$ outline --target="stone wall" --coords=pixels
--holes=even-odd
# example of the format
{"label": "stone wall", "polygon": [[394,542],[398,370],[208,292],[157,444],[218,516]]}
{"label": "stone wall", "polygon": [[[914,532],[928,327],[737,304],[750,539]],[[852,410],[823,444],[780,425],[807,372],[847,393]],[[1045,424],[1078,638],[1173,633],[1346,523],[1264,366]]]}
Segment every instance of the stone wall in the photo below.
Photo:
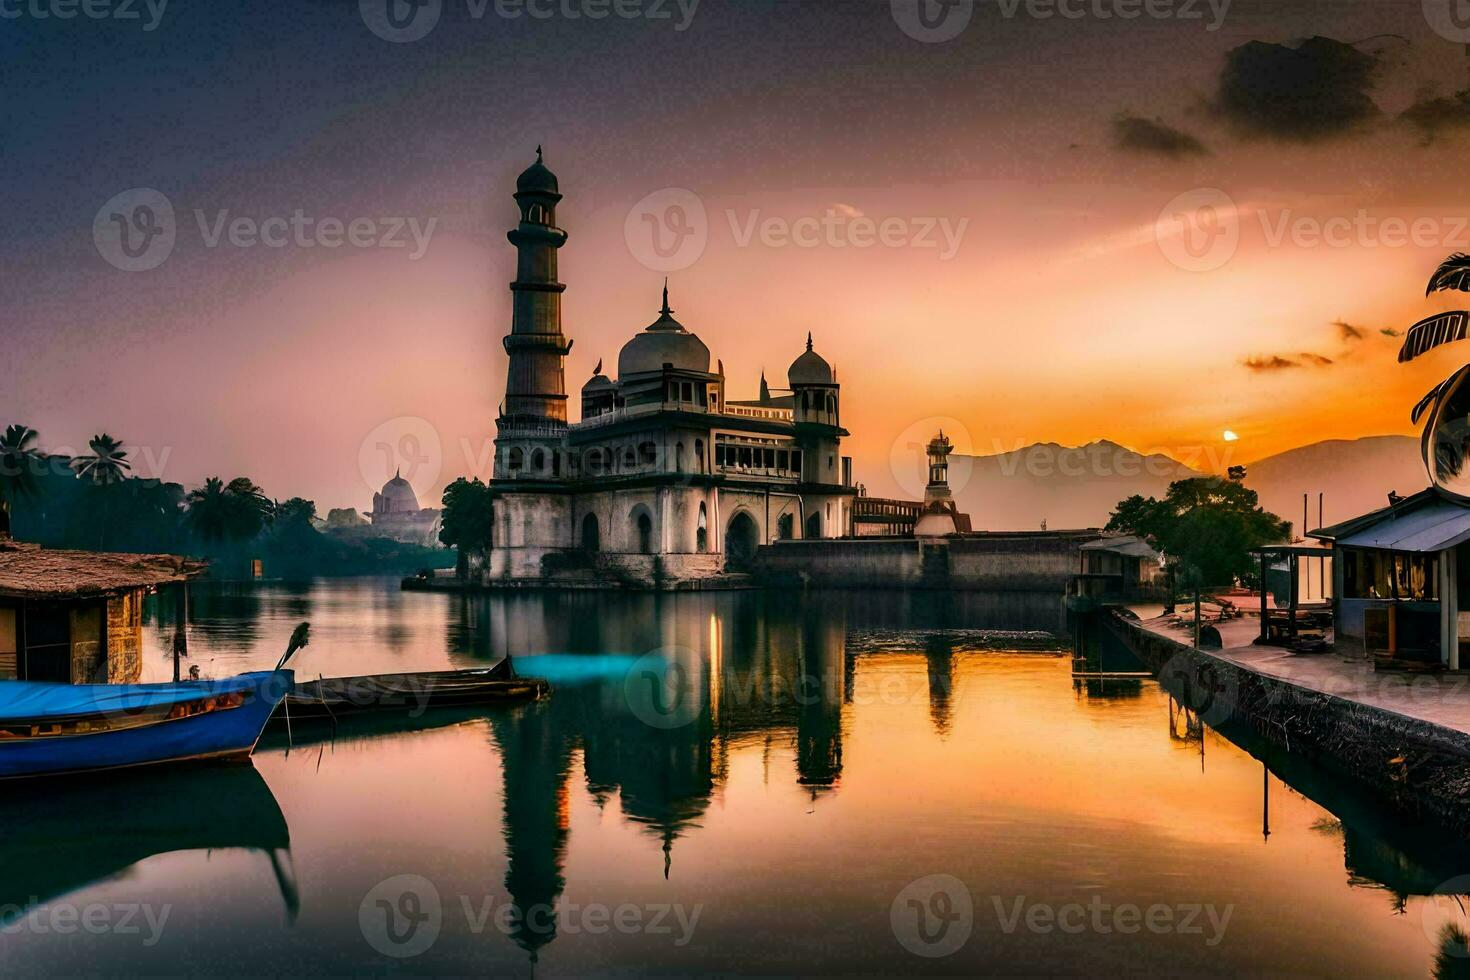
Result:
{"label": "stone wall", "polygon": [[1392,712],[1269,677],[1158,634],[1111,614],[1099,614],[1096,623],[1136,655],[1174,698],[1212,728],[1228,730],[1238,725],[1273,743],[1374,791],[1382,800],[1412,820],[1428,816],[1462,834],[1470,834],[1470,812],[1463,803],[1470,792],[1470,735]]}
{"label": "stone wall", "polygon": [[143,595],[140,590],[109,599],[107,603],[106,620],[107,684],[125,684],[139,682],[142,670],[142,615]]}
{"label": "stone wall", "polygon": [[921,588],[1063,593],[1080,567],[1080,545],[1099,536],[1096,532],[955,535],[936,539],[900,538],[866,538],[811,541],[781,541],[761,549],[758,559],[758,575],[772,584],[797,583],[820,587],[859,588]]}

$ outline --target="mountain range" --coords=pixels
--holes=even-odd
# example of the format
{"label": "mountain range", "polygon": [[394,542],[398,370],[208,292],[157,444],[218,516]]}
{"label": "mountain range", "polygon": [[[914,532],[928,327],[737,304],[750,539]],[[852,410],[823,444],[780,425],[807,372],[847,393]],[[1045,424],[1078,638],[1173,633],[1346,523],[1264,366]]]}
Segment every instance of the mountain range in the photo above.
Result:
{"label": "mountain range", "polygon": [[[1196,461],[1181,461],[1162,454],[1142,455],[1113,442],[1103,439],[1077,448],[1045,442],[990,456],[951,456],[950,483],[960,509],[970,514],[976,529],[1021,530],[1047,526],[1054,529],[1104,526],[1117,502],[1133,494],[1161,497],[1173,481],[1203,475]],[[1392,435],[1313,443],[1255,461],[1247,467],[1246,484],[1258,492],[1263,507],[1290,521],[1300,535],[1303,493],[1308,495],[1310,528],[1318,527],[1318,493],[1324,494],[1322,513],[1325,523],[1334,523],[1385,505],[1390,490],[1407,495],[1428,485],[1415,437]]]}

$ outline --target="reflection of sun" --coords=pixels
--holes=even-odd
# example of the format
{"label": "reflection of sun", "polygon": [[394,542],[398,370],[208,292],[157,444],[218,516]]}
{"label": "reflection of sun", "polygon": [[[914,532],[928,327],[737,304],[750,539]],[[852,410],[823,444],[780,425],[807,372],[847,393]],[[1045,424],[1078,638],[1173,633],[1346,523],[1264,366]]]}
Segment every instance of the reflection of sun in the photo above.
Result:
{"label": "reflection of sun", "polygon": [[1233,430],[1227,429],[1223,433],[1223,440],[1226,442],[1233,442],[1238,440],[1238,435]]}

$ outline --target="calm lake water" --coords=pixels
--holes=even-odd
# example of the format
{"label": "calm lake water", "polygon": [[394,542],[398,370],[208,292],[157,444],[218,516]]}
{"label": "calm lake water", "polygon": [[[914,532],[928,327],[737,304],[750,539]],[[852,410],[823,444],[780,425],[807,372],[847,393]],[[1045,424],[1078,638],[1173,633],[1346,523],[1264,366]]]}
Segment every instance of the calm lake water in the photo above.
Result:
{"label": "calm lake water", "polygon": [[[1055,598],[733,593],[653,597],[580,594],[472,598],[399,592],[393,581],[337,580],[306,585],[212,586],[195,589],[190,649],[208,676],[273,666],[296,622],[311,621],[314,640],[295,664],[299,677],[469,667],[514,654],[521,673],[552,675],[557,690],[546,702],[516,708],[431,714],[410,723],[304,727],[266,739],[251,766],[198,769],[56,789],[28,786],[0,800],[0,901],[12,922],[0,936],[0,965],[8,973],[376,973],[531,974],[1275,973],[1423,976],[1434,972],[1442,926],[1457,913],[1454,901],[1425,896],[1470,868],[1462,850],[1427,829],[1403,827],[1311,765],[1192,724],[1151,679],[1077,680],[1069,648],[1037,631],[1059,628]],[[169,616],[149,625],[148,674],[168,676]]]}

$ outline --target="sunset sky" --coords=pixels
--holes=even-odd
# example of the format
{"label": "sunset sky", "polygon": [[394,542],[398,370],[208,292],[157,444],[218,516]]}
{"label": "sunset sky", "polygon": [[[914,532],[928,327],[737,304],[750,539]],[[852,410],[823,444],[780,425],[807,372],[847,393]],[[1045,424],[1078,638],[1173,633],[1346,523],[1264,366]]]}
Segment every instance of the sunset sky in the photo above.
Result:
{"label": "sunset sky", "polygon": [[[561,181],[568,389],[572,393],[655,315],[665,271],[676,315],[724,361],[732,397],[753,397],[761,370],[778,386],[808,334],[839,371],[857,476],[876,493],[897,492],[890,451],[913,425],[946,418],[962,449],[988,454],[1039,441],[1113,440],[1145,452],[1223,451],[1228,428],[1237,462],[1323,439],[1410,431],[1409,407],[1465,355],[1453,346],[1401,368],[1394,332],[1456,301],[1424,298],[1424,281],[1445,254],[1470,248],[1466,163],[1470,140],[1470,49],[1430,0],[1249,0],[1163,3],[1182,17],[1120,19],[1130,0],[1070,0],[1070,16],[1034,17],[1055,4],[981,0],[952,40],[921,40],[904,31],[904,0],[623,2],[641,17],[569,18],[595,0],[560,0],[537,9],[447,0],[422,38],[392,42],[373,32],[374,0],[288,4],[172,0],[157,19],[140,3],[142,20],[7,16],[0,23],[5,221],[0,237],[7,371],[0,421],[33,425],[48,449],[76,448],[104,429],[130,445],[140,473],[192,484],[209,475],[250,475],[272,495],[368,509],[380,441],[420,435],[426,461],[414,483],[430,494],[459,474],[484,473],[506,366],[500,339],[509,328],[514,179],[540,145]],[[173,210],[173,247],[153,269],[118,269],[103,205],[155,189]],[[360,245],[266,244],[249,229],[300,213],[362,228]],[[677,222],[669,202],[703,207],[669,256],[652,251],[645,215]]]}

